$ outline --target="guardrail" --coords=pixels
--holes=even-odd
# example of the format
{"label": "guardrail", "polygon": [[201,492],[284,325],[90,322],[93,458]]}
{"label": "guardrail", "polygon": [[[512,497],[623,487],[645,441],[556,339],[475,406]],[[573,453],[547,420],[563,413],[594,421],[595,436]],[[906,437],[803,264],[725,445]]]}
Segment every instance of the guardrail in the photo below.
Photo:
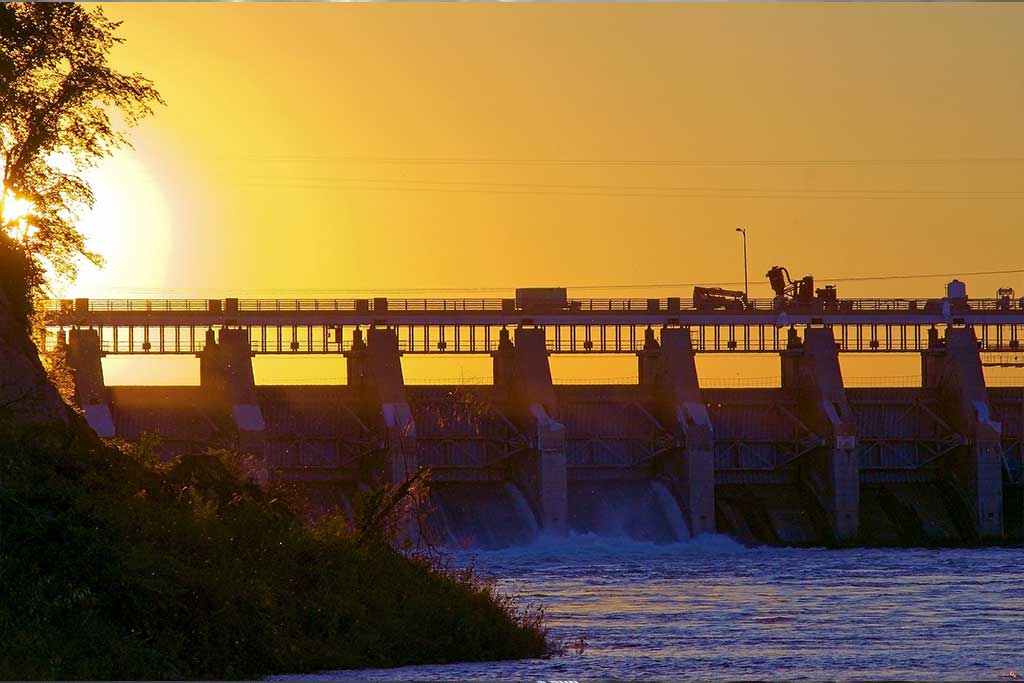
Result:
{"label": "guardrail", "polygon": [[201,299],[65,299],[59,300],[50,299],[41,301],[41,307],[44,312],[60,313],[87,312],[159,312],[166,311],[207,312],[211,310],[210,306],[211,300]]}
{"label": "guardrail", "polygon": [[[383,312],[481,312],[538,314],[586,312],[705,312],[716,309],[697,309],[692,299],[677,297],[661,298],[606,298],[570,299],[564,308],[517,308],[514,299],[489,298],[355,299],[79,299],[45,300],[40,303],[45,313],[68,314],[134,312],[205,312],[217,314],[264,312],[349,312],[354,313]],[[811,303],[787,302],[784,310],[807,312],[940,312],[947,302],[943,299],[905,298],[858,298],[824,302],[817,300]],[[986,299],[970,299],[965,303],[951,303],[952,312],[1024,311],[1024,300]],[[745,306],[716,311],[724,314],[750,312],[769,312],[777,310],[774,298],[750,299]]]}

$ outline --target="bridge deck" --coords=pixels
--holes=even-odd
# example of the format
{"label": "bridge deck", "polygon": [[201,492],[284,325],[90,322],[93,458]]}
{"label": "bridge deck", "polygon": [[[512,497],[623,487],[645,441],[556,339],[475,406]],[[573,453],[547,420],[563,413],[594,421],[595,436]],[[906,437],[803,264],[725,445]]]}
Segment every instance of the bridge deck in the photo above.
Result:
{"label": "bridge deck", "polygon": [[690,299],[670,298],[568,299],[564,305],[520,307],[514,299],[476,298],[454,299],[359,299],[55,300],[44,302],[45,333],[40,341],[44,351],[53,348],[63,328],[86,327],[99,329],[104,352],[115,354],[195,354],[202,350],[206,329],[237,327],[247,329],[254,354],[339,354],[350,350],[352,332],[365,326],[386,326],[396,328],[402,352],[421,354],[488,354],[497,350],[499,329],[519,325],[544,327],[548,349],[553,353],[635,353],[642,350],[646,327],[680,326],[690,328],[697,353],[773,353],[786,349],[788,328],[824,325],[832,327],[841,352],[918,352],[928,348],[928,331],[952,325],[972,325],[984,352],[1016,354],[1024,328],[1023,302],[981,298],[953,304],[943,299],[844,299],[833,302],[790,303],[781,308],[771,299],[751,299],[741,310],[701,310]]}

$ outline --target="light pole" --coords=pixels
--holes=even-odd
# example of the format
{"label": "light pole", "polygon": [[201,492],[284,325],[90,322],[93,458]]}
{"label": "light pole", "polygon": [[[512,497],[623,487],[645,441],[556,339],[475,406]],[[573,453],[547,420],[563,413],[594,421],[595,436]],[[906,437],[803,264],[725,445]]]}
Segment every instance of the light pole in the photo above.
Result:
{"label": "light pole", "polygon": [[747,268],[747,255],[746,232],[745,228],[741,227],[737,227],[736,232],[742,233],[743,243],[744,273],[744,303],[747,304],[749,300],[748,269]]}

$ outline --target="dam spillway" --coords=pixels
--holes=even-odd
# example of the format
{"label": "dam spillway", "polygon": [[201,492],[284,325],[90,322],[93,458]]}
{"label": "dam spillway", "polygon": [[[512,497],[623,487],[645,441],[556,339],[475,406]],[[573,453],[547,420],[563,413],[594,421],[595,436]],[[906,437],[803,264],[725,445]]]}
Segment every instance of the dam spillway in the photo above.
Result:
{"label": "dam spillway", "polygon": [[[863,388],[846,390],[858,432],[860,536],[868,544],[969,543],[975,539],[966,505],[945,467],[947,458],[963,457],[961,440],[939,416],[940,397],[924,388]],[[802,481],[798,456],[809,447],[809,433],[788,415],[797,412],[797,401],[782,389],[704,389],[707,409],[715,427],[714,468],[715,529],[745,542],[799,545],[829,543],[831,538],[824,510]],[[657,509],[645,516],[630,508],[654,504],[650,483],[667,480],[664,460],[671,457],[672,435],[644,408],[644,389],[632,386],[566,385],[554,387],[561,410],[556,416],[566,429],[566,492],[569,528],[576,533],[617,533],[664,542],[679,537]],[[511,461],[530,447],[529,441],[497,411],[501,401],[495,388],[478,386],[410,386],[406,388],[416,427],[416,459],[427,467],[454,536],[461,540],[488,545],[526,541],[538,530],[508,493],[506,484],[519,488]],[[337,496],[341,508],[366,480],[365,461],[384,452],[378,438],[358,416],[359,396],[348,386],[258,386],[256,395],[267,425],[260,453],[274,478],[297,483],[322,502]],[[227,413],[200,387],[109,387],[116,434],[132,441],[147,433],[158,434],[165,455],[196,453],[211,448],[240,448],[240,434]],[[994,420],[1000,422],[1007,467],[1003,488],[1004,540],[1020,539],[1021,488],[1008,475],[1018,473],[1024,413],[1024,388],[997,387],[987,390]],[[601,510],[618,502],[623,510]],[[488,517],[489,525],[473,520]]]}
{"label": "dam spillway", "polygon": [[[385,301],[284,306],[226,300],[198,305],[85,302],[53,304],[43,338],[67,350],[80,406],[100,435],[131,439],[158,433],[165,455],[224,447],[254,454],[274,479],[292,482],[319,504],[347,509],[357,491],[380,482],[398,483],[422,466],[431,470],[432,520],[448,543],[494,546],[527,541],[539,533],[602,533],[664,542],[717,531],[746,542],[792,545],[847,544],[963,544],[1020,541],[1024,509],[1021,488],[1024,388],[985,387],[982,354],[1016,352],[1024,311],[1017,303],[947,299],[749,305],[743,310],[703,310],[673,299],[529,306],[473,300],[416,306]],[[200,365],[200,387],[105,386],[101,358],[118,354],[195,353]],[[258,386],[253,379],[254,353],[338,353],[346,358],[348,384],[334,386]],[[772,353],[781,365],[782,387],[773,389],[709,389],[700,387],[693,357],[705,353]],[[406,386],[400,357],[407,353],[487,353],[494,360],[492,386]],[[910,352],[921,356],[921,387],[849,389],[843,385],[839,353]],[[637,385],[554,385],[549,365],[550,354],[589,352],[636,354]]]}

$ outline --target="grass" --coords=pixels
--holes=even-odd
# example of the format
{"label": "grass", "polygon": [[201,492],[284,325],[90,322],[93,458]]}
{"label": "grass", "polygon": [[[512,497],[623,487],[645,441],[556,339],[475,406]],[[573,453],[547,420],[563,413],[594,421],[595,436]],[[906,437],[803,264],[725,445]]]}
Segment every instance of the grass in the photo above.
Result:
{"label": "grass", "polygon": [[451,570],[435,559],[405,556],[335,520],[308,529],[288,500],[239,477],[229,461],[212,455],[186,457],[169,466],[132,456],[81,434],[59,446],[28,435],[0,439],[0,674],[3,679],[122,679],[245,678],[315,670],[536,657],[548,651],[541,611],[524,609],[467,570]]}

